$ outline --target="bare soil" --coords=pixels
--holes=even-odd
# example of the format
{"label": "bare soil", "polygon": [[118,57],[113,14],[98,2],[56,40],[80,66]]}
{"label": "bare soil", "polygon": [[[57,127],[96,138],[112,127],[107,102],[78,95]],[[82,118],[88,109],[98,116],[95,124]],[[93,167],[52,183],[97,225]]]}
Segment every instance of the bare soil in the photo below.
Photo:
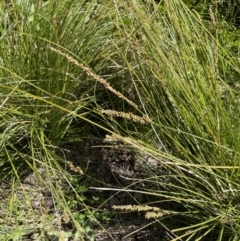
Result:
{"label": "bare soil", "polygon": [[[165,172],[158,162],[152,158],[147,156],[141,156],[132,149],[120,143],[105,143],[101,140],[94,140],[83,143],[78,146],[65,146],[64,158],[68,160],[75,166],[80,166],[84,173],[84,185],[89,189],[83,193],[87,198],[86,202],[91,205],[93,197],[98,197],[100,201],[95,203],[96,207],[102,206],[100,208],[113,212],[112,206],[117,205],[142,205],[151,203],[158,200],[137,192],[117,191],[115,190],[125,189],[138,190],[145,189],[147,185],[154,185],[144,181],[149,176],[149,172],[157,171],[158,175]],[[95,233],[95,241],[108,241],[112,240],[137,241],[147,241],[168,240],[172,235],[159,225],[156,220],[148,220],[144,218],[144,214],[131,212],[122,212],[114,211],[115,214],[111,214],[110,220],[101,223],[101,227],[97,224],[92,228]],[[43,168],[37,169],[37,171],[26,176],[23,181],[18,190],[18,196],[21,195],[29,196],[29,202],[24,209],[27,215],[29,208],[33,209],[38,219],[40,219],[44,213],[54,213],[56,203],[49,187],[39,180],[44,179],[45,172]],[[11,187],[3,184],[0,190],[0,194],[3,200],[7,198],[11,193]],[[68,222],[61,222],[61,229],[66,230],[70,230],[74,227]],[[51,182],[53,184],[60,181],[61,177],[57,175],[53,175]],[[35,240],[32,233],[28,233],[25,240]],[[59,228],[59,224],[56,220],[55,228]],[[0,216],[4,218],[4,214],[0,212]],[[62,184],[64,189],[68,185]],[[90,240],[87,236],[85,240]],[[69,241],[74,239],[68,238]],[[150,188],[158,188],[153,186]]]}

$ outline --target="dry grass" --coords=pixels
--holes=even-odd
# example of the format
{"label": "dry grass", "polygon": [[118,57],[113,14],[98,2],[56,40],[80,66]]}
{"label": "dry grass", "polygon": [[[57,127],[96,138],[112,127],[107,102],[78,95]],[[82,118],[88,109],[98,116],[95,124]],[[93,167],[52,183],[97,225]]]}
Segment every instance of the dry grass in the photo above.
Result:
{"label": "dry grass", "polygon": [[87,67],[82,64],[81,65],[78,61],[67,54],[64,53],[59,50],[56,49],[52,47],[50,47],[51,50],[67,58],[69,62],[74,64],[84,70],[87,74],[87,75],[91,77],[100,83],[107,89],[113,93],[121,99],[125,100],[127,103],[136,109],[138,109],[138,106],[130,100],[123,95],[118,91],[111,87],[111,85],[103,78],[94,73],[91,69]]}
{"label": "dry grass", "polygon": [[103,114],[105,114],[109,116],[116,117],[120,117],[124,119],[125,119],[138,123],[142,124],[142,125],[151,123],[151,120],[149,118],[145,117],[141,117],[136,115],[132,113],[128,113],[112,110],[106,110],[102,109],[101,112]]}

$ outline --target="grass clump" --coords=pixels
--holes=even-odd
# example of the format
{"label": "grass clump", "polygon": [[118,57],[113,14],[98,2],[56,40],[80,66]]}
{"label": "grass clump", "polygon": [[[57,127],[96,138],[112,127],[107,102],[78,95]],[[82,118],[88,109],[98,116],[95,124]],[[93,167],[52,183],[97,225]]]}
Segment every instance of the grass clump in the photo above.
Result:
{"label": "grass clump", "polygon": [[[166,240],[239,240],[239,190],[238,186],[239,172],[239,63],[238,59],[239,45],[237,38],[239,31],[234,9],[224,18],[225,8],[213,1],[210,5],[201,0],[198,6],[194,1],[77,1],[63,0],[60,4],[54,0],[32,2],[12,0],[1,4],[0,11],[2,16],[0,44],[1,58],[0,116],[1,120],[0,157],[2,189],[6,188],[8,192],[2,203],[1,226],[2,240],[22,240],[31,236],[51,239],[72,237],[78,240],[94,239],[96,225],[104,229],[101,221],[110,217],[120,217],[114,212],[104,209],[107,201],[95,196],[88,200],[89,186],[96,190],[127,193],[133,197],[144,195],[147,201],[139,202],[135,205],[116,205],[112,207],[123,212],[144,211],[149,225],[162,229]],[[129,177],[124,179],[132,182],[119,188],[102,183],[94,177],[89,176],[82,160],[75,163],[65,154],[87,140],[106,137],[109,143],[122,143],[121,147],[133,150],[137,163],[145,170],[143,178]],[[33,173],[34,184],[42,194],[34,199],[35,192],[28,175]],[[149,159],[155,161],[152,169]],[[29,217],[23,217],[26,209]],[[46,201],[52,202],[50,208]]]}

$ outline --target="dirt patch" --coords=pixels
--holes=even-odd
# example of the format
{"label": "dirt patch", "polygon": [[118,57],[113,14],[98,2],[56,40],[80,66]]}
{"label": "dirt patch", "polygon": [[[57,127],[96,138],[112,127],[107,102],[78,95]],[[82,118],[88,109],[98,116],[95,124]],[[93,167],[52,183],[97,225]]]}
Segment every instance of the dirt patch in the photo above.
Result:
{"label": "dirt patch", "polygon": [[[136,151],[120,142],[114,143],[107,143],[102,140],[93,140],[83,143],[78,146],[68,146],[64,147],[65,151],[62,157],[73,164],[76,167],[80,166],[84,174],[84,185],[90,188],[84,194],[87,198],[86,203],[90,206],[93,196],[97,197],[105,202],[95,204],[97,209],[100,205],[102,209],[110,210],[113,214],[113,205],[141,205],[148,204],[158,200],[136,191],[148,188],[158,188],[152,183],[147,181],[150,172],[154,172],[158,175],[165,174],[163,169],[158,161],[149,156],[139,155]],[[116,212],[111,216],[110,220],[92,228],[96,235],[94,241],[122,240],[126,241],[169,240],[170,234],[163,228],[159,229],[160,225],[154,225],[152,220],[146,220],[142,214],[131,212]],[[28,196],[28,204],[24,203],[25,207],[23,208],[24,212],[28,213],[30,209],[34,211],[36,219],[40,219],[44,215],[55,212],[56,201],[51,192],[51,185],[49,188],[49,184],[54,185],[61,180],[61,176],[56,172],[49,176],[44,168],[39,168],[33,173],[26,176],[19,187],[15,190],[20,200],[24,200],[24,197]],[[74,227],[68,223],[63,222],[59,228],[58,216],[51,225],[57,229],[61,228],[66,231],[70,230]],[[2,184],[1,193],[6,200],[11,191],[11,186],[7,187]],[[33,234],[29,235],[27,240],[32,240]],[[62,182],[63,190],[66,186],[66,183]],[[126,189],[134,190],[136,192],[128,192]],[[68,238],[69,241],[74,239]],[[0,213],[2,217],[5,215]]]}
{"label": "dirt patch", "polygon": [[[137,190],[152,188],[157,188],[153,182],[148,182],[149,173],[155,172],[157,175],[166,174],[160,162],[149,156],[141,155],[131,148],[120,142],[112,143],[107,143],[100,140],[95,140],[85,144],[85,145],[79,148],[85,151],[81,154],[79,150],[72,150],[67,157],[77,165],[82,165],[85,175],[90,177],[89,184],[92,178],[99,181],[95,182],[94,188],[90,188],[87,194],[89,199],[93,196],[99,196],[104,200],[108,200],[101,206],[112,211],[112,206],[117,205],[137,205],[144,204],[156,201],[157,198],[148,196],[136,191]],[[128,241],[137,240],[151,241],[158,240],[169,240],[170,234],[163,228],[159,228],[160,225],[151,225],[152,220],[146,220],[142,214],[126,212],[121,214],[117,214],[117,221],[112,220],[105,225],[105,231],[101,229],[98,231],[95,240],[97,241],[124,240]],[[131,189],[137,192],[117,191],[123,189]],[[88,185],[92,187],[92,183]]]}

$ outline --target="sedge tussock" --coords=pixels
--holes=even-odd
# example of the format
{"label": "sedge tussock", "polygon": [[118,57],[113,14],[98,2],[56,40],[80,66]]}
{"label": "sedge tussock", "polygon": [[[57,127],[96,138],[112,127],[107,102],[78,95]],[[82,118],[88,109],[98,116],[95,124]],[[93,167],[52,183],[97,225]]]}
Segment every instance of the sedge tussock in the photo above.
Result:
{"label": "sedge tussock", "polygon": [[50,47],[50,49],[58,54],[59,54],[67,58],[68,61],[74,64],[84,70],[87,74],[89,76],[93,78],[100,83],[107,89],[113,93],[121,99],[125,100],[127,103],[136,109],[138,109],[138,106],[122,94],[118,91],[113,88],[106,80],[93,72],[90,68],[85,66],[82,64],[81,64],[76,60],[70,56],[54,48]]}
{"label": "sedge tussock", "polygon": [[146,124],[151,123],[151,120],[149,118],[145,117],[141,117],[129,112],[130,113],[120,112],[122,111],[108,110],[101,110],[102,115],[103,114],[107,114],[108,116],[112,116],[119,117],[134,121],[135,122],[142,124]]}

